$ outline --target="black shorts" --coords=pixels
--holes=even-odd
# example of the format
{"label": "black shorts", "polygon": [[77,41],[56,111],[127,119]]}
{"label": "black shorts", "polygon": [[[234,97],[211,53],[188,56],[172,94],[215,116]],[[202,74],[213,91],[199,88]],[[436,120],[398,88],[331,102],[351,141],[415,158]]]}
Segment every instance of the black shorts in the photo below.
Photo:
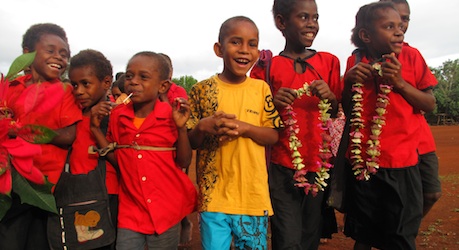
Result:
{"label": "black shorts", "polygon": [[374,247],[382,249],[404,249],[416,249],[415,239],[422,219],[422,190],[421,177],[417,166],[393,169],[380,168],[376,174],[371,176],[370,181],[359,181],[354,178],[347,184],[349,184],[346,196],[347,210],[344,233],[359,242]]}
{"label": "black shorts", "polygon": [[420,155],[420,159],[419,166],[422,182],[423,193],[434,193],[441,192],[441,183],[439,177],[439,169],[438,158],[435,152],[431,152],[426,154]]}

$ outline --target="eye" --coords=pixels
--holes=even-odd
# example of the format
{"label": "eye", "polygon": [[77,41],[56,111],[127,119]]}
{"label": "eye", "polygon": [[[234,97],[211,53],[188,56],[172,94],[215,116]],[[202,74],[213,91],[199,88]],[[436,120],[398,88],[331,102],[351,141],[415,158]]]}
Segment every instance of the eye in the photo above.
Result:
{"label": "eye", "polygon": [[258,42],[254,41],[255,42],[249,42],[249,46],[252,47],[253,47],[257,48],[258,46]]}
{"label": "eye", "polygon": [[125,77],[126,80],[131,80],[133,76],[132,74],[127,74],[126,72]]}

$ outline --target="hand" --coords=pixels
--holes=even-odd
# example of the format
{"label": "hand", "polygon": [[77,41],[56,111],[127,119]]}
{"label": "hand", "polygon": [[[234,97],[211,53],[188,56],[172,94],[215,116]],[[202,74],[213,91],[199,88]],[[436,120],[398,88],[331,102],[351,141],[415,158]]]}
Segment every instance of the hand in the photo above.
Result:
{"label": "hand", "polygon": [[374,70],[370,64],[366,63],[359,62],[359,63],[355,65],[346,73],[344,77],[345,83],[349,84],[358,83],[363,83],[368,79],[372,77],[372,73]]}
{"label": "hand", "polygon": [[185,99],[180,97],[175,99],[173,104],[172,105],[173,111],[172,115],[173,119],[176,124],[177,128],[183,128],[185,125],[190,116],[190,109],[189,102]]}
{"label": "hand", "polygon": [[91,127],[95,127],[99,128],[100,126],[101,120],[102,120],[104,116],[108,116],[113,108],[117,105],[117,104],[107,101],[102,101],[95,105],[91,108],[91,122],[90,120]]}
{"label": "hand", "polygon": [[274,97],[273,101],[276,108],[280,109],[284,108],[289,105],[291,105],[296,98],[297,98],[297,94],[296,93],[293,89],[282,87],[277,91],[277,92]]}
{"label": "hand", "polygon": [[405,84],[406,83],[402,77],[401,73],[402,69],[402,66],[400,62],[396,57],[395,53],[393,53],[389,54],[383,55],[383,58],[387,60],[381,64],[382,76],[383,78],[388,80],[388,84],[393,86],[396,89],[402,89]]}
{"label": "hand", "polygon": [[316,80],[312,82],[309,87],[312,94],[312,95],[316,96],[321,99],[335,100],[337,98],[336,97],[332,91],[330,89],[328,85],[325,81],[321,80]]}

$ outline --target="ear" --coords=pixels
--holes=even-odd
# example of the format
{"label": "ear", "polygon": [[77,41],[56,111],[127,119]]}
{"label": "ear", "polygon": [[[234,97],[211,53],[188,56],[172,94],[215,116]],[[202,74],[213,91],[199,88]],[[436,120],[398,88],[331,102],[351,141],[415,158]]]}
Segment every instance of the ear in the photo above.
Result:
{"label": "ear", "polygon": [[282,32],[285,30],[285,20],[283,16],[278,14],[279,15],[276,15],[274,19],[275,23],[275,25],[277,28],[278,29]]}
{"label": "ear", "polygon": [[26,47],[24,47],[23,50],[23,54],[29,53],[30,50]]}
{"label": "ear", "polygon": [[166,80],[161,81],[159,91],[157,91],[161,94],[167,93],[170,88],[171,84],[171,81],[168,79]]}
{"label": "ear", "polygon": [[112,76],[106,76],[103,80],[103,82],[102,80],[104,90],[108,91],[111,87],[113,78]]}
{"label": "ear", "polygon": [[371,38],[370,34],[367,29],[362,28],[361,30],[360,28],[358,35],[359,33],[359,38],[365,43],[367,44],[371,42]]}
{"label": "ear", "polygon": [[221,58],[223,57],[222,47],[220,43],[218,42],[214,44],[214,51],[217,56]]}

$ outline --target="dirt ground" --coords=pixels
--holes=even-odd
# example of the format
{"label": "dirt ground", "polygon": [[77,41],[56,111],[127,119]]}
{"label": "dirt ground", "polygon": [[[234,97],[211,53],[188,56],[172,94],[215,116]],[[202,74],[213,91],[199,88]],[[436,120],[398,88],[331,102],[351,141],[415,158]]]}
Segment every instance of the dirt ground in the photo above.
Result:
{"label": "dirt ground", "polygon": [[[425,249],[448,250],[459,249],[459,148],[459,126],[432,126],[431,128],[436,141],[440,167],[439,171],[442,184],[442,196],[422,222],[416,242],[418,249]],[[333,239],[321,244],[319,250],[352,249],[354,243],[352,239],[346,237],[340,232],[333,235]],[[194,250],[200,250],[201,248],[198,222],[196,212],[188,216],[194,224],[193,231],[193,238],[190,247],[181,249]],[[189,176],[194,182],[196,177],[194,161],[189,170]],[[343,227],[343,215],[336,211],[339,228],[339,232]]]}

